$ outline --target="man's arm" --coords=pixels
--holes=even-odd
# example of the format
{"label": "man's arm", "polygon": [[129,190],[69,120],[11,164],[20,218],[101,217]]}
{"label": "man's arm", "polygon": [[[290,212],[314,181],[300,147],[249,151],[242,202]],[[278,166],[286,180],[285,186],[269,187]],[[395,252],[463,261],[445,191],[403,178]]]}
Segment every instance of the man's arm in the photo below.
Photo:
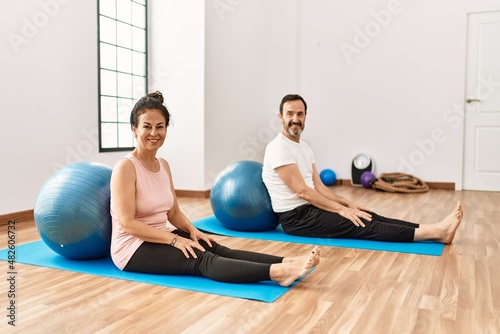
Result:
{"label": "man's arm", "polygon": [[315,184],[315,188],[308,187],[295,164],[289,164],[276,168],[277,173],[283,181],[298,197],[303,199],[315,206],[326,211],[337,213],[349,219],[357,226],[365,226],[360,217],[371,221],[371,215],[365,212],[360,210],[356,207],[350,207],[350,202],[344,198],[333,193],[325,186],[322,183],[315,167],[313,164],[313,180]]}
{"label": "man's arm", "polygon": [[333,192],[326,186],[324,184],[321,180],[320,176],[314,163],[313,165],[313,176],[314,188],[320,193],[324,196],[338,203],[348,207],[360,210],[367,211],[360,206],[354,202],[343,197]]}

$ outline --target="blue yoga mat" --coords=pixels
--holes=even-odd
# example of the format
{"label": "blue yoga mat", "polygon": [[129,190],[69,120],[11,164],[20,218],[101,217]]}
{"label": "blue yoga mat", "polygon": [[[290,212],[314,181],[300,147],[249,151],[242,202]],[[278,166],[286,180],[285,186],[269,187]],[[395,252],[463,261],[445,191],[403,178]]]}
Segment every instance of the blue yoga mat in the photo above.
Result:
{"label": "blue yoga mat", "polygon": [[408,253],[426,255],[441,256],[445,244],[429,241],[403,243],[397,242],[387,242],[367,240],[350,239],[317,238],[309,237],[293,236],[285,233],[279,225],[275,230],[258,232],[245,232],[232,230],[225,227],[219,222],[215,216],[211,216],[192,222],[197,228],[206,232],[225,236],[265,240],[285,242],[309,244],[323,246],[333,246],[338,247],[385,251]]}
{"label": "blue yoga mat", "polygon": [[[272,281],[265,281],[257,283],[224,283],[197,276],[171,275],[159,275],[124,272],[118,269],[112,262],[111,257],[93,260],[74,260],[68,259],[54,252],[42,241],[38,241],[30,243],[16,246],[16,257],[15,262],[19,263],[39,266],[112,278],[144,283],[157,285],[167,287],[245,299],[255,300],[265,302],[272,303],[294,286],[297,282],[288,287],[283,287]],[[3,248],[0,252],[0,260],[6,261],[8,257],[8,250]]]}

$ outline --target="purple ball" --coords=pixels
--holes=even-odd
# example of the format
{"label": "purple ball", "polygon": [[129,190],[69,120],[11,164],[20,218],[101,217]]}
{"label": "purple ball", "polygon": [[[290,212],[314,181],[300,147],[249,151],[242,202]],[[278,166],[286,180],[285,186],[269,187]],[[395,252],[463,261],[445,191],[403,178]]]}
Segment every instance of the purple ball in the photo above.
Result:
{"label": "purple ball", "polygon": [[376,178],[375,174],[371,172],[367,171],[363,173],[360,178],[361,183],[364,188],[371,188],[373,182]]}

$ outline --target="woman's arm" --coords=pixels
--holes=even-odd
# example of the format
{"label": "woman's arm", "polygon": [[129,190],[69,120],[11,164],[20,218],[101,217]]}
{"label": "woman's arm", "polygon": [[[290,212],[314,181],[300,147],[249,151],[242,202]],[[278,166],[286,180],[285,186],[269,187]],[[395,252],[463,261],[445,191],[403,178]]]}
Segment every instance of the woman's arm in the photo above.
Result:
{"label": "woman's arm", "polygon": [[175,192],[174,187],[173,180],[169,164],[166,160],[162,159],[160,160],[166,169],[170,179],[170,188],[172,192],[174,199],[174,203],[172,207],[168,213],[168,221],[177,228],[190,234],[192,240],[197,242],[200,239],[206,241],[211,247],[211,238],[207,235],[198,230],[191,222],[180,209]]}
{"label": "woman's arm", "polygon": [[136,190],[136,177],[135,168],[131,162],[127,159],[121,159],[113,169],[110,186],[112,191],[114,204],[119,223],[124,232],[131,234],[137,238],[148,242],[166,244],[171,245],[182,250],[184,254],[188,257],[188,251],[192,256],[196,257],[192,247],[197,248],[204,251],[204,248],[198,243],[178,236],[170,232],[158,229],[135,219],[136,207],[136,200],[135,196]]}

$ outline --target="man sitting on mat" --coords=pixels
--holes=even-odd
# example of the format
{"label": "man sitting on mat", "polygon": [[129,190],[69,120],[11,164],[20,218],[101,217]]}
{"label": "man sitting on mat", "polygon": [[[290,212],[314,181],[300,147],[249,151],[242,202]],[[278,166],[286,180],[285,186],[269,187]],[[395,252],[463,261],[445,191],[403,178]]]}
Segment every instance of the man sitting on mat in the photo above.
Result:
{"label": "man sitting on mat", "polygon": [[282,130],[266,147],[263,165],[262,177],[270,196],[273,209],[278,215],[280,222],[285,233],[300,236],[330,238],[347,238],[397,242],[407,242],[425,240],[431,240],[447,244],[451,243],[462,219],[463,212],[459,201],[453,211],[441,221],[431,224],[418,224],[381,216],[362,207],[356,203],[333,193],[321,180],[316,167],[312,150],[300,137],[305,125],[308,105],[300,95],[286,95],[281,102],[278,116],[282,124]]}

